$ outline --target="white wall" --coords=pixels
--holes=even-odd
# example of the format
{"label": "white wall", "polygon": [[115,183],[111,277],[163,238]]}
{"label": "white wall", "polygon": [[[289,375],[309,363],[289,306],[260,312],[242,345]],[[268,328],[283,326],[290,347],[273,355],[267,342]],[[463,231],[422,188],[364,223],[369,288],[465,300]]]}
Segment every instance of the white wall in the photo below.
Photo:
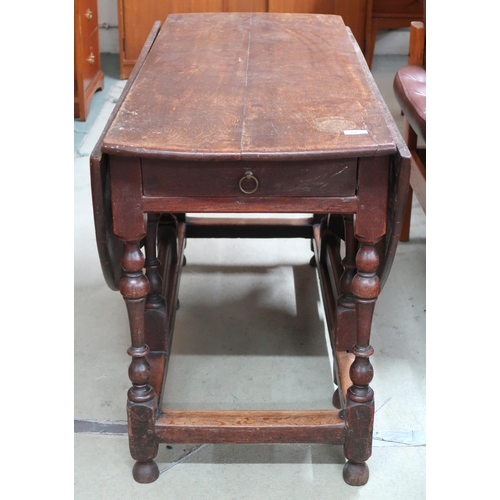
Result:
{"label": "white wall", "polygon": [[100,51],[108,53],[119,53],[118,13],[117,0],[98,0],[98,11],[99,33]]}

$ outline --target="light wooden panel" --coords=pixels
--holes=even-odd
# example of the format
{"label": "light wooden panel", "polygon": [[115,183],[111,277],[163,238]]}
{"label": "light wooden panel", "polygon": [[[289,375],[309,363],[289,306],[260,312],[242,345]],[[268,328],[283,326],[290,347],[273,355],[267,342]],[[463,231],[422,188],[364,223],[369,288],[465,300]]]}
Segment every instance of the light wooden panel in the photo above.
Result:
{"label": "light wooden panel", "polygon": [[168,0],[169,10],[170,13],[183,13],[206,12],[222,12],[224,7],[224,0]]}
{"label": "light wooden panel", "polygon": [[224,12],[267,12],[268,6],[268,0],[224,0]]}
{"label": "light wooden panel", "polygon": [[365,42],[366,7],[367,5],[367,0],[332,0],[333,13],[342,17],[346,26],[350,28],[359,45],[360,45],[361,50],[364,50]]}
{"label": "light wooden panel", "polygon": [[330,14],[334,14],[334,8],[332,0],[269,0],[269,12],[298,13],[307,13]]}

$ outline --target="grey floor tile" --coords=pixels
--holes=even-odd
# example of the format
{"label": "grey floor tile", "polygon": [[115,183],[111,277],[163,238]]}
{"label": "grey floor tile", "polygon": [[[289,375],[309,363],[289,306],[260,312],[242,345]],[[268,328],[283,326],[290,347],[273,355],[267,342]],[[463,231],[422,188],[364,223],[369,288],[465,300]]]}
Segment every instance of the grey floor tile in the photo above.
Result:
{"label": "grey floor tile", "polygon": [[129,471],[134,463],[128,456],[127,438],[123,436],[76,435],[75,443],[79,451],[75,460],[75,466],[80,472],[75,479],[75,499],[145,499],[168,498],[174,500],[252,500],[256,499],[277,500],[296,499],[341,500],[354,499],[385,500],[390,499],[425,500],[425,469],[419,465],[425,461],[425,447],[409,447],[375,448],[370,461],[371,478],[368,484],[362,487],[351,487],[345,484],[342,478],[342,447],[318,445],[207,445],[177,445],[169,449],[162,444],[158,457],[158,462],[161,473],[157,482],[147,485],[140,485],[134,482]]}

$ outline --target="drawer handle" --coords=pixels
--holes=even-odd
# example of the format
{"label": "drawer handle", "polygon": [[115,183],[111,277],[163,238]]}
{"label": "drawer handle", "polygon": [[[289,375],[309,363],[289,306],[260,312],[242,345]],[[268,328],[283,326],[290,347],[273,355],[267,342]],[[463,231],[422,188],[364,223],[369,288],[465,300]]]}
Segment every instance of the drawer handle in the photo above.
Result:
{"label": "drawer handle", "polygon": [[90,9],[86,9],[88,10],[86,11],[85,16],[87,20],[91,20],[93,16],[93,14],[91,10]]}
{"label": "drawer handle", "polygon": [[[255,192],[258,188],[259,187],[259,183],[256,177],[254,176],[253,175],[251,171],[246,171],[245,176],[240,179],[239,183],[239,187],[241,191],[245,194],[251,194]],[[250,190],[245,190],[242,184],[244,180],[253,180],[255,184],[254,188]]]}
{"label": "drawer handle", "polygon": [[87,60],[91,66],[92,65],[93,65],[95,61],[95,57],[93,53],[91,51],[91,53]]}

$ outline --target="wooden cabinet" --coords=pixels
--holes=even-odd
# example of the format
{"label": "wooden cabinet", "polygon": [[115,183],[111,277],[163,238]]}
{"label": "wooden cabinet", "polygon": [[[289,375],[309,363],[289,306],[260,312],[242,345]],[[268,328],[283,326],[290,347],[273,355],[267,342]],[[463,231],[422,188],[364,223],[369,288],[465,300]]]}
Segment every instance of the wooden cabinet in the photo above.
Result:
{"label": "wooden cabinet", "polygon": [[330,0],[268,0],[268,12],[291,13],[312,13],[333,14],[333,2]]}
{"label": "wooden cabinet", "polygon": [[[119,31],[120,43],[120,74],[123,79],[128,78],[150,31],[155,20],[159,20],[163,23],[168,15],[172,13],[211,12],[278,12],[335,14],[339,8],[352,17],[360,17],[364,24],[364,11],[359,15],[352,5],[365,4],[367,0],[118,0]],[[364,36],[364,25],[356,31],[344,16],[344,22],[351,28],[359,43],[360,39],[358,36]]]}
{"label": "wooden cabinet", "polygon": [[104,84],[104,75],[100,67],[99,37],[98,28],[97,0],[74,0],[74,116],[82,121],[85,121],[89,111],[92,98],[96,91],[103,88]]}

